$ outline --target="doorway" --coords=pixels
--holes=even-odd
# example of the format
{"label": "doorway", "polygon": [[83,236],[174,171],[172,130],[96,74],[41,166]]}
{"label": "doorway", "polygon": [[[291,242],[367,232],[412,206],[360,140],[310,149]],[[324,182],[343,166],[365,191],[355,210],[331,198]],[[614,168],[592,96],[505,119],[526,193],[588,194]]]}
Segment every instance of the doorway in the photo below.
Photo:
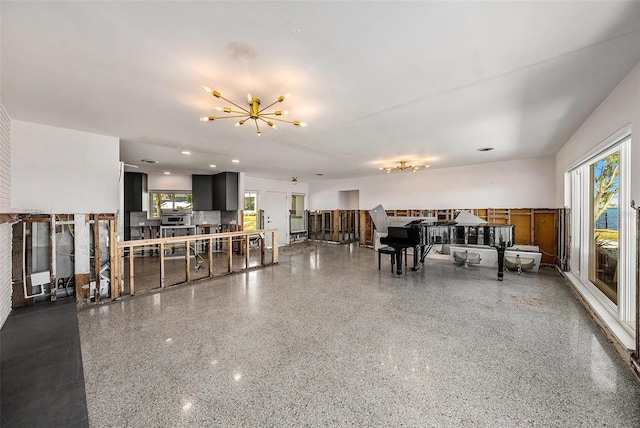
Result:
{"label": "doorway", "polygon": [[[288,200],[286,192],[267,191],[264,206],[265,229],[278,229],[278,246],[287,245],[289,242]],[[266,244],[269,249],[273,246],[271,234],[266,234]]]}

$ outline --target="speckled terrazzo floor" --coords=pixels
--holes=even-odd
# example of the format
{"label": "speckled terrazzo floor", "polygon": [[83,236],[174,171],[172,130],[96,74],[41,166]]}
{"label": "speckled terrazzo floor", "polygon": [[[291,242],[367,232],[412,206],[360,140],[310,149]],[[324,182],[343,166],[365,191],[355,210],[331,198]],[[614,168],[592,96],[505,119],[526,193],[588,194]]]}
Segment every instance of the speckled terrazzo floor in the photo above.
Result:
{"label": "speckled terrazzo floor", "polygon": [[495,269],[457,270],[448,262],[429,260],[424,270],[392,276],[386,257],[379,272],[375,251],[354,246],[318,245],[315,252],[282,256],[279,265],[135,297],[78,312],[90,426],[96,427],[313,426],[471,426],[494,427],[529,426],[640,427],[640,385],[553,269],[545,268],[531,278],[507,274],[503,282],[497,281]]}

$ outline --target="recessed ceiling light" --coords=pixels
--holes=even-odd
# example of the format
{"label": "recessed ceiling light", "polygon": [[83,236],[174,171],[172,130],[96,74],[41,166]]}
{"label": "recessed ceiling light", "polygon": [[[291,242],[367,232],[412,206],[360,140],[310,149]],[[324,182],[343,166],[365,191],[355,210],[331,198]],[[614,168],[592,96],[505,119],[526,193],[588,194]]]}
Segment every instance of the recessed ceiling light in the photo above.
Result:
{"label": "recessed ceiling light", "polygon": [[192,154],[191,153],[190,151],[181,151],[181,154],[188,155]]}
{"label": "recessed ceiling light", "polygon": [[172,174],[168,171],[165,171],[164,173],[165,175],[169,175]]}
{"label": "recessed ceiling light", "polygon": [[486,152],[494,150],[494,147],[481,147],[483,148],[478,148],[477,151],[484,152]]}
{"label": "recessed ceiling light", "polygon": [[232,160],[233,163],[239,163],[240,161],[236,159]]}
{"label": "recessed ceiling light", "polygon": [[323,176],[326,174],[322,173],[318,173],[315,175],[319,176]]}
{"label": "recessed ceiling light", "polygon": [[210,164],[209,167],[214,168],[216,168],[216,165],[212,164]]}
{"label": "recessed ceiling light", "polygon": [[146,163],[153,164],[157,164],[158,162],[157,160],[147,159],[141,159],[141,161]]}

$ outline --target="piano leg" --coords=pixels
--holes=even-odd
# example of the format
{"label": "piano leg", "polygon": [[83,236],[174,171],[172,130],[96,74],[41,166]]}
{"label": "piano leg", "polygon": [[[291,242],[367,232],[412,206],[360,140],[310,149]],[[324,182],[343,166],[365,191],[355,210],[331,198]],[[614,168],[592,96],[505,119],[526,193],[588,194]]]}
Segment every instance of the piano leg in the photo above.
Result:
{"label": "piano leg", "polygon": [[501,281],[503,280],[504,270],[504,259],[506,248],[505,246],[498,246],[496,247],[495,247],[497,251],[498,265],[498,280]]}
{"label": "piano leg", "polygon": [[396,267],[396,271],[397,275],[402,275],[402,264],[403,252],[403,248],[396,248],[395,251],[396,258],[396,262],[397,266]]}

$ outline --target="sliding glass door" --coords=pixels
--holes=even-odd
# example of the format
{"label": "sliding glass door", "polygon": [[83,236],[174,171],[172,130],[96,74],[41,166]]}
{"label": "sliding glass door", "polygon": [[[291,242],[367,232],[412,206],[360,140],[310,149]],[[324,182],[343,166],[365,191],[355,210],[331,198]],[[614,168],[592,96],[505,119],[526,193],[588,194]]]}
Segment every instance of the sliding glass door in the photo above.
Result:
{"label": "sliding glass door", "polygon": [[568,172],[566,184],[569,197],[566,202],[571,209],[571,237],[570,280],[575,279],[583,293],[592,304],[596,303],[616,319],[627,331],[632,332],[635,313],[635,213],[631,208],[631,155],[631,128],[626,126],[614,134]]}
{"label": "sliding glass door", "polygon": [[589,280],[610,300],[617,305],[618,301],[618,276],[619,242],[618,230],[619,218],[618,202],[619,188],[619,150],[615,151],[597,159],[589,165],[591,196],[590,206],[592,211],[590,229],[589,271]]}

